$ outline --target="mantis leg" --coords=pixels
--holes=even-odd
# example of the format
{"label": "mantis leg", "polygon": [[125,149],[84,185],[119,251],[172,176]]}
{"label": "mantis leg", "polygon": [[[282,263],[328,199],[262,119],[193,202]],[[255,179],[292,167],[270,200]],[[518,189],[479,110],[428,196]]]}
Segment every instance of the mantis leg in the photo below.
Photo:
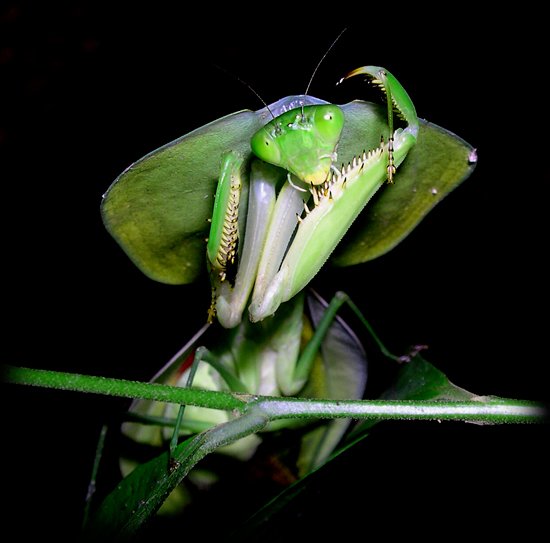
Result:
{"label": "mantis leg", "polygon": [[310,196],[310,192],[299,190],[290,183],[285,183],[278,196],[269,227],[269,232],[266,238],[258,268],[250,310],[252,316],[261,305],[269,290],[273,288],[272,283],[276,276],[287,250],[290,241],[298,224],[298,218],[302,213],[305,205]]}
{"label": "mantis leg", "polygon": [[[297,387],[304,383],[303,389],[289,392],[309,397],[330,397],[331,399],[362,398],[367,378],[367,362],[366,355],[358,338],[337,315],[343,304],[347,305],[354,312],[385,356],[393,361],[402,362],[410,358],[395,356],[387,349],[364,316],[345,293],[337,292],[330,303],[323,300],[312,290],[307,296],[310,318],[314,329],[308,342],[302,350],[294,368],[293,381]],[[300,475],[306,474],[320,465],[327,459],[343,436],[350,424],[350,419],[339,419],[312,429],[303,437],[301,450],[297,463]]]}
{"label": "mantis leg", "polygon": [[383,68],[374,66],[365,66],[354,70],[347,75],[342,80],[359,75],[363,75],[370,79],[373,84],[379,86],[386,96],[388,125],[389,129],[388,151],[387,174],[387,179],[389,183],[393,183],[393,177],[396,172],[396,163],[394,155],[394,131],[393,116],[395,111],[401,119],[405,120],[408,124],[407,130],[416,138],[419,128],[419,123],[413,103],[405,89],[392,74]]}
{"label": "mantis leg", "polygon": [[402,362],[406,360],[406,357],[394,355],[387,349],[363,314],[345,292],[338,291],[327,306],[321,318],[315,327],[315,331],[312,337],[302,351],[295,367],[294,376],[295,383],[304,383],[309,377],[316,356],[330,328],[337,316],[338,311],[345,303],[351,309],[376,343],[383,355],[393,361]]}
{"label": "mantis leg", "polygon": [[[216,355],[204,347],[199,347],[195,354],[195,360],[197,364],[202,361],[208,364],[217,371],[230,389],[232,392],[247,392],[246,386],[230,371]],[[189,384],[185,386],[190,386]]]}
{"label": "mantis leg", "polygon": [[228,266],[234,264],[237,254],[237,247],[239,234],[238,229],[239,208],[244,177],[242,172],[243,164],[243,159],[238,153],[228,152],[222,157],[222,161],[219,179],[215,196],[210,232],[207,244],[207,255],[212,273],[217,275],[221,283],[226,279]]}
{"label": "mantis leg", "polygon": [[[301,219],[291,243],[278,270],[265,290],[255,293],[250,308],[251,322],[258,322],[275,313],[281,304],[289,300],[305,287],[321,268],[365,206],[386,180],[392,181],[395,169],[402,163],[411,148],[416,144],[419,127],[419,123],[413,104],[406,92],[392,74],[380,67],[366,66],[353,71],[347,77],[364,74],[387,93],[388,119],[391,131],[389,142],[369,151],[358,154],[340,170],[333,169],[323,184],[311,186],[315,207]],[[393,109],[406,121],[407,127],[393,130]]]}
{"label": "mantis leg", "polygon": [[[175,453],[178,443],[179,434],[185,411],[185,405],[181,404],[178,411],[175,422],[173,433],[170,441],[169,452],[169,466],[172,466]],[[200,358],[195,355],[186,382],[186,387],[191,387],[200,361]]]}
{"label": "mantis leg", "polygon": [[250,296],[255,280],[262,251],[275,206],[276,196],[276,187],[283,176],[283,171],[261,161],[254,161],[251,166],[245,236],[237,274],[233,286],[227,281],[220,282],[214,293],[217,298],[215,302],[215,309],[220,323],[226,328],[233,328],[241,322],[243,313]]}

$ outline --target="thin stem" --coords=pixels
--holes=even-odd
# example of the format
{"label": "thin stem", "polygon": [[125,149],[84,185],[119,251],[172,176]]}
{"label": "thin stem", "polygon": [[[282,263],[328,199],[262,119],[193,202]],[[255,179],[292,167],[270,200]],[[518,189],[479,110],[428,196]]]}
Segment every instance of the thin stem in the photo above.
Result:
{"label": "thin stem", "polygon": [[112,396],[190,405],[225,410],[241,409],[246,405],[245,396],[226,392],[200,390],[177,387],[155,383],[140,382],[86,375],[9,366],[4,366],[2,378],[3,382],[64,390],[92,393]]}
{"label": "thin stem", "polygon": [[493,397],[475,397],[471,401],[385,400],[359,400],[349,401],[288,399],[272,398],[263,398],[257,404],[268,415],[271,420],[287,418],[313,418],[317,419],[328,418],[343,418],[389,420],[453,420],[495,424],[529,422],[547,422],[548,412],[544,405],[533,402]]}
{"label": "thin stem", "polygon": [[474,396],[471,401],[408,401],[386,400],[308,400],[297,398],[267,397],[174,387],[155,384],[32,369],[8,367],[3,379],[9,383],[33,385],[53,388],[185,404],[221,410],[237,410],[246,414],[260,412],[270,420],[289,418],[319,419],[342,418],[389,420],[454,420],[496,424],[526,422],[548,422],[548,412],[544,405],[534,402],[500,398]]}

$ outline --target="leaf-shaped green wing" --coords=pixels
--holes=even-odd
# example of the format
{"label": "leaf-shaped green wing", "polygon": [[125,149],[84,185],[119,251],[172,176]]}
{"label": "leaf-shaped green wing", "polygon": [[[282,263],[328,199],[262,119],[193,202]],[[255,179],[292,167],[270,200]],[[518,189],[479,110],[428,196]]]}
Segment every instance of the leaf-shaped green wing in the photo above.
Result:
{"label": "leaf-shaped green wing", "polygon": [[137,266],[148,276],[158,281],[171,284],[183,284],[195,281],[203,269],[205,260],[205,245],[213,204],[213,200],[223,152],[233,150],[250,157],[250,137],[262,126],[259,117],[252,111],[245,110],[224,117],[206,125],[152,152],[133,164],[118,177],[104,196],[102,207],[103,220],[107,229]]}
{"label": "leaf-shaped green wing", "polygon": [[[312,369],[311,376],[304,390],[299,394],[304,397],[336,399],[362,399],[367,381],[367,357],[364,348],[352,329],[338,316],[332,323],[321,346],[320,363]],[[313,429],[304,435],[297,463],[300,477],[322,464],[335,448],[347,429],[351,421],[347,419],[335,419]],[[307,297],[307,304],[313,325],[317,328],[329,303],[312,290]]]}
{"label": "leaf-shaped green wing", "polygon": [[[332,257],[332,262],[341,267],[373,260],[391,250],[409,234],[433,207],[470,175],[475,167],[475,150],[466,142],[454,134],[434,124],[421,120],[418,141],[397,171],[394,184],[383,186],[358,218]],[[348,160],[352,145],[346,142],[366,141],[372,145],[373,131],[366,129],[366,118],[370,126],[375,126],[374,134],[380,134],[384,129],[385,110],[376,108],[378,115],[373,113],[373,105],[362,102],[352,102],[343,106],[346,116],[346,137],[341,146],[345,151],[344,159]]]}
{"label": "leaf-shaped green wing", "polygon": [[[158,281],[171,284],[183,284],[193,282],[205,268],[205,244],[222,154],[231,150],[242,153],[248,161],[251,157],[250,140],[255,131],[269,120],[270,116],[265,108],[257,112],[246,110],[229,115],[206,125],[151,153],[132,165],[117,178],[104,196],[102,214],[107,229],[139,268],[148,276]],[[442,198],[465,179],[473,170],[473,149],[459,137],[431,123],[422,120],[418,142],[397,172],[394,185],[383,187],[358,219],[333,257],[335,264],[343,266],[364,262],[380,256],[398,244]],[[363,101],[355,101],[342,106],[346,119],[338,152],[340,161],[347,162],[355,155],[378,146],[382,135],[387,138],[386,109]],[[315,97],[286,97],[269,107],[276,113],[294,107],[303,99],[306,103],[324,103]]]}

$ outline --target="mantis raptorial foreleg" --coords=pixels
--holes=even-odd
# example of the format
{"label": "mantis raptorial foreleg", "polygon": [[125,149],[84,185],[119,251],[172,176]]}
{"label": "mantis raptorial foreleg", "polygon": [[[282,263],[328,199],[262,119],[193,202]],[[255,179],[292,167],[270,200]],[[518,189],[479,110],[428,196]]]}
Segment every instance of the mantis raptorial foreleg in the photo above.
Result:
{"label": "mantis raptorial foreleg", "polygon": [[[170,440],[169,453],[169,465],[172,466],[175,453],[178,445],[181,426],[185,412],[185,405],[181,404],[178,409],[178,413],[175,420],[173,433]],[[200,362],[200,359],[195,352],[195,356],[192,363],[187,377],[186,386],[188,388],[192,386],[195,376],[197,370]]]}
{"label": "mantis raptorial foreleg", "polygon": [[[240,175],[243,159],[233,153],[223,158],[220,179],[217,191],[211,230],[220,233],[215,237],[209,237],[208,261],[213,271],[212,280],[213,301],[210,312],[210,321],[215,314],[224,327],[231,328],[240,323],[244,309],[252,291],[257,273],[260,257],[269,228],[276,200],[276,189],[284,177],[284,171],[261,161],[254,161],[250,168],[250,181],[248,189],[248,209],[246,215],[246,235],[241,246],[241,253],[237,256],[239,241],[243,237],[234,226],[236,217],[244,224],[242,205],[234,206],[228,213],[223,204],[241,199],[230,194],[244,183],[241,177],[236,183],[227,173],[229,162],[234,176]],[[230,232],[230,236],[226,234],[227,243],[222,249],[233,254],[233,260],[220,259],[220,240],[225,232]],[[227,277],[227,267],[234,263],[238,259],[238,270],[232,282]]]}

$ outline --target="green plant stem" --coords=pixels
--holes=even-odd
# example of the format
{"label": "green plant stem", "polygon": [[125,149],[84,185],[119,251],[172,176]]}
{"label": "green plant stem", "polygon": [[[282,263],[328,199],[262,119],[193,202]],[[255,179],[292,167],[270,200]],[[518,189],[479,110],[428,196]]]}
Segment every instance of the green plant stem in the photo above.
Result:
{"label": "green plant stem", "polygon": [[154,493],[151,498],[138,508],[128,524],[124,528],[123,535],[125,540],[132,537],[147,518],[158,509],[165,499],[168,492],[176,486],[200,460],[220,447],[234,442],[241,438],[261,430],[266,426],[268,420],[262,413],[254,412],[249,412],[231,421],[214,427],[181,444],[175,451],[173,457],[175,461],[173,469],[167,472],[165,485],[167,490],[165,493]]}
{"label": "green plant stem", "polygon": [[323,419],[343,418],[389,420],[456,420],[494,424],[528,422],[543,422],[547,420],[548,412],[541,403],[493,397],[474,396],[471,401],[455,401],[341,400],[314,400],[295,398],[268,397],[175,387],[153,383],[144,383],[117,379],[8,366],[4,373],[4,380],[9,383],[29,385],[51,388],[183,404],[222,410],[236,410],[245,413],[259,413],[271,420],[290,418]]}
{"label": "green plant stem", "polygon": [[342,418],[388,420],[456,420],[470,422],[498,424],[502,423],[543,422],[548,413],[543,406],[533,402],[493,397],[474,397],[471,401],[409,400],[364,400],[346,401],[324,400],[307,400],[292,398],[264,398],[255,405],[266,413],[270,420],[286,418]]}
{"label": "green plant stem", "polygon": [[65,390],[92,393],[120,397],[150,400],[173,403],[200,406],[223,410],[241,409],[247,402],[237,394],[171,386],[154,383],[140,382],[95,376],[9,366],[4,366],[2,377],[3,382]]}
{"label": "green plant stem", "polygon": [[[120,542],[133,541],[138,530],[158,509],[168,495],[200,460],[220,447],[234,442],[241,438],[262,430],[270,420],[259,410],[252,410],[234,419],[211,428],[185,441],[177,446],[169,463],[169,451],[137,468],[127,477],[139,487],[142,477],[149,477],[139,472],[151,473],[151,464],[158,464],[154,470],[154,481],[151,485],[151,491],[145,500],[140,492],[128,492],[127,485],[118,485],[106,498],[97,511],[91,525],[86,534],[85,541],[116,541]],[[120,503],[124,503],[124,511],[118,515]]]}

